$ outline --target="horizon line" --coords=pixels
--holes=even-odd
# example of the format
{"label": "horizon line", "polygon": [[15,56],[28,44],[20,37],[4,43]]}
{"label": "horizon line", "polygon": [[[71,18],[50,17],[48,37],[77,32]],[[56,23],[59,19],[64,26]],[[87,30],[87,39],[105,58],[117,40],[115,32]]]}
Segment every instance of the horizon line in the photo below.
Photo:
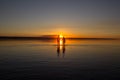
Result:
{"label": "horizon line", "polygon": [[[48,40],[52,39],[56,39],[58,37],[45,36],[32,37],[28,36],[0,36],[0,40],[12,40],[10,39],[15,40],[43,40],[48,39]],[[101,37],[102,38],[92,37],[88,38],[90,37],[69,37],[65,39],[78,40],[120,40],[120,38],[103,38]]]}

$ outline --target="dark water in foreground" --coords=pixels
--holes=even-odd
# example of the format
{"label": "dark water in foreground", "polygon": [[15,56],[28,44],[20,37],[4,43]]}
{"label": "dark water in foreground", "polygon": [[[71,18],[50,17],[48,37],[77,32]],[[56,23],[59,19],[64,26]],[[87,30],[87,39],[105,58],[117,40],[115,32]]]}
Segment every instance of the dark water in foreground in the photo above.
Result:
{"label": "dark water in foreground", "polygon": [[65,46],[57,46],[55,42],[56,41],[0,41],[0,80],[43,80],[47,79],[51,80],[120,80],[120,41],[113,40],[97,41],[93,40],[83,41],[78,40],[76,41],[68,41]]}

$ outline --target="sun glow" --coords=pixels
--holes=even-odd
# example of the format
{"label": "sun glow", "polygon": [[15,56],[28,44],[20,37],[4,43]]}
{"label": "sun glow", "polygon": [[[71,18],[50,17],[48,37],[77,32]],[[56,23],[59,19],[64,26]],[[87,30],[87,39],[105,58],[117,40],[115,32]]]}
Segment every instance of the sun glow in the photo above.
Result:
{"label": "sun glow", "polygon": [[58,36],[61,38],[63,38],[63,35],[61,34]]}
{"label": "sun glow", "polygon": [[60,39],[60,45],[63,45],[63,41],[64,40]]}

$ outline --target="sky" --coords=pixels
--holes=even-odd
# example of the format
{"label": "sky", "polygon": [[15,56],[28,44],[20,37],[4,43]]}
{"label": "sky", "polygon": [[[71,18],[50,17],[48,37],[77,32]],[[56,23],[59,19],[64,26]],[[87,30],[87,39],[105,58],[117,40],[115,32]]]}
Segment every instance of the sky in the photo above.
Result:
{"label": "sky", "polygon": [[53,35],[62,34],[68,36],[90,37],[111,37],[120,38],[120,0],[0,0],[0,36],[32,36],[49,35]]}

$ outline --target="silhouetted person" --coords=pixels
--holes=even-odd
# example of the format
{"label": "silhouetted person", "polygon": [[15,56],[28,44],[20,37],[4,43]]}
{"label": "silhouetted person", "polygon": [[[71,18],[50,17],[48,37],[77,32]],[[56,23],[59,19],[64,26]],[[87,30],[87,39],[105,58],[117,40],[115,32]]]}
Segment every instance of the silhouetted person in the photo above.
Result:
{"label": "silhouetted person", "polygon": [[57,43],[59,46],[60,44],[60,39],[58,34]]}
{"label": "silhouetted person", "polygon": [[64,36],[63,38],[63,45],[65,45],[65,41],[66,43]]}

